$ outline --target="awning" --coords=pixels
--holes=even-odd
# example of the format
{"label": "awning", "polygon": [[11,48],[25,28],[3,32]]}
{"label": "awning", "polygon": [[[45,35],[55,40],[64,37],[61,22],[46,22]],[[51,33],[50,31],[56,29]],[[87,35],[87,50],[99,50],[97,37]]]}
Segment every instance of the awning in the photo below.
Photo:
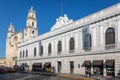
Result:
{"label": "awning", "polygon": [[84,61],[83,66],[90,66],[91,65],[91,61]]}
{"label": "awning", "polygon": [[34,63],[33,66],[42,66],[42,63]]}
{"label": "awning", "polygon": [[47,67],[52,65],[51,64],[50,62],[49,62],[47,62],[43,65]]}
{"label": "awning", "polygon": [[103,60],[96,60],[94,61],[93,61],[92,65],[95,66],[102,66],[103,64]]}
{"label": "awning", "polygon": [[106,64],[105,62],[106,66],[111,67],[115,66],[114,65],[114,60],[106,60]]}

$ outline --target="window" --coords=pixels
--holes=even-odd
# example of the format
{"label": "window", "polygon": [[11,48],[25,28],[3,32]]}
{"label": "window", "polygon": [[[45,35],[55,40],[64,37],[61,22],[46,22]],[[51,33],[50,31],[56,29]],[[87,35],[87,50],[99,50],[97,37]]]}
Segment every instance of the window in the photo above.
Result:
{"label": "window", "polygon": [[36,47],[34,47],[34,56],[36,56]]}
{"label": "window", "polygon": [[48,48],[48,55],[51,55],[51,43],[49,43]]}
{"label": "window", "polygon": [[26,50],[26,57],[28,57],[28,50]]}
{"label": "window", "polygon": [[105,39],[106,45],[115,44],[115,32],[114,28],[108,28],[106,31],[105,35]]}
{"label": "window", "polygon": [[84,49],[86,50],[90,49],[91,45],[91,33],[90,35],[89,33],[85,35],[84,38]]}
{"label": "window", "polygon": [[34,34],[34,29],[32,32],[33,36]]}
{"label": "window", "polygon": [[34,22],[32,22],[32,26],[34,26]]}
{"label": "window", "polygon": [[91,34],[89,32],[89,28],[90,27],[87,26],[83,27],[82,31],[83,35],[82,33],[83,37],[83,49],[86,50],[91,50],[91,45],[92,47],[91,43],[92,44],[91,38]]}
{"label": "window", "polygon": [[74,38],[70,38],[69,46],[69,50],[74,50],[74,46],[75,46],[74,42]]}
{"label": "window", "polygon": [[62,50],[62,44],[60,40],[58,43],[58,52],[61,52]]}
{"label": "window", "polygon": [[23,58],[24,56],[24,49],[23,51]]}
{"label": "window", "polygon": [[43,54],[43,46],[41,44],[40,49],[40,56],[44,55]]}
{"label": "window", "polygon": [[22,51],[20,51],[20,59],[22,56]]}

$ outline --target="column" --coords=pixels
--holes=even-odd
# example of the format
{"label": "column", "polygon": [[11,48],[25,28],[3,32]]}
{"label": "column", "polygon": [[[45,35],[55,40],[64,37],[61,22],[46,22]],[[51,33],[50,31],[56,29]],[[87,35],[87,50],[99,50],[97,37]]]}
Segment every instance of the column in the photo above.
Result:
{"label": "column", "polygon": [[[80,40],[80,44],[78,45],[80,49],[81,50],[83,50],[83,40],[82,29],[80,32],[80,36],[79,34],[80,38],[79,36]],[[79,45],[80,45],[81,46],[79,46]]]}
{"label": "column", "polygon": [[92,63],[93,61],[91,59],[91,74],[93,74],[93,67]]}
{"label": "column", "polygon": [[96,28],[94,26],[93,31],[93,37],[94,35],[93,40],[93,45],[96,46]]}
{"label": "column", "polygon": [[29,59],[29,71],[32,71],[32,66],[31,59]]}
{"label": "column", "polygon": [[103,60],[103,76],[106,76],[106,71],[105,60]]}
{"label": "column", "polygon": [[118,42],[120,42],[120,36],[119,38],[120,34],[120,19],[118,22]]}
{"label": "column", "polygon": [[103,45],[103,26],[100,25],[100,45]]}
{"label": "column", "polygon": [[78,53],[79,51],[79,49],[78,44],[79,46],[79,42],[78,39],[79,41],[78,34],[79,33],[75,33],[75,52]]}

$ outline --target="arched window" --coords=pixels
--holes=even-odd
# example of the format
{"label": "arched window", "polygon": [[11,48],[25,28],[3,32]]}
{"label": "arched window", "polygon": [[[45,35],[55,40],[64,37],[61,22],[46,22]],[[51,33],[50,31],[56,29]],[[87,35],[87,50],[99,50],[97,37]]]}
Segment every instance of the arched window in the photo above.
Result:
{"label": "arched window", "polygon": [[24,58],[24,53],[25,53],[23,49],[23,56]]}
{"label": "arched window", "polygon": [[32,22],[32,26],[34,26],[34,22]]}
{"label": "arched window", "polygon": [[69,45],[69,50],[74,50],[75,45],[74,40],[74,38],[70,38]]}
{"label": "arched window", "polygon": [[115,32],[114,28],[108,28],[105,33],[105,39],[106,45],[115,44]]}
{"label": "arched window", "polygon": [[20,59],[22,56],[22,51],[20,51]]}
{"label": "arched window", "polygon": [[34,56],[36,56],[36,47],[34,47]]}
{"label": "arched window", "polygon": [[26,50],[26,57],[28,57],[28,50]]}
{"label": "arched window", "polygon": [[48,55],[51,55],[51,43],[49,43],[48,48]]}
{"label": "arched window", "polygon": [[35,32],[34,33],[34,29],[32,32],[33,36]]}
{"label": "arched window", "polygon": [[58,52],[61,52],[62,50],[62,44],[60,40],[58,43]]}
{"label": "arched window", "polygon": [[40,56],[44,55],[43,54],[43,46],[41,44],[40,49]]}

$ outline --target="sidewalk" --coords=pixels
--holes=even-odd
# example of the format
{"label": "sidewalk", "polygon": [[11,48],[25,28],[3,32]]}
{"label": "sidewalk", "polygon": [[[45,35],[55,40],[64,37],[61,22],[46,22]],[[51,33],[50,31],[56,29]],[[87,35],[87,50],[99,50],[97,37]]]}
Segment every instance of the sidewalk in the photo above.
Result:
{"label": "sidewalk", "polygon": [[90,78],[87,78],[83,75],[77,74],[73,74],[63,73],[59,73],[55,74],[57,73],[45,72],[29,72],[27,73],[39,75],[53,76],[60,78],[64,78],[76,80],[94,80]]}
{"label": "sidewalk", "polygon": [[61,73],[59,74],[55,77],[65,78],[69,78],[75,80],[93,80],[91,78],[87,78],[83,75],[77,74],[71,74],[65,73]]}
{"label": "sidewalk", "polygon": [[27,73],[39,75],[52,76],[59,77],[60,78],[64,78],[76,80],[120,80],[120,77],[106,77],[100,76],[99,78],[97,77],[93,77],[93,76],[90,78],[85,77],[85,75],[77,74],[61,73],[57,73],[45,72],[24,72]]}

